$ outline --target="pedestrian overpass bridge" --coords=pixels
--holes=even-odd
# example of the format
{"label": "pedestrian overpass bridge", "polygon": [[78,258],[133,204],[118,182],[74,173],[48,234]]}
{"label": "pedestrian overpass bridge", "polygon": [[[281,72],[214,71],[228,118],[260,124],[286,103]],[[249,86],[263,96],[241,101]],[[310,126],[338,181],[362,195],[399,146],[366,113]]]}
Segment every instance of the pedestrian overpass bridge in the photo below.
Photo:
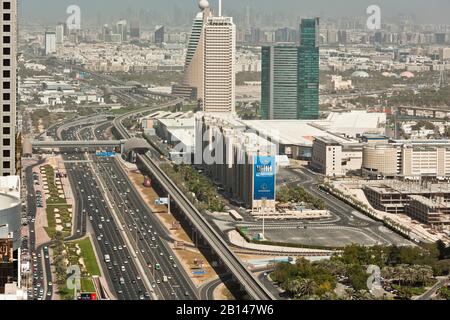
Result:
{"label": "pedestrian overpass bridge", "polygon": [[32,149],[50,149],[69,148],[78,149],[101,148],[105,148],[109,147],[114,148],[119,147],[122,153],[126,153],[130,151],[142,152],[144,153],[148,151],[151,147],[145,139],[137,138],[133,138],[126,140],[125,139],[119,140],[90,140],[84,141],[80,140],[68,141],[30,141]]}

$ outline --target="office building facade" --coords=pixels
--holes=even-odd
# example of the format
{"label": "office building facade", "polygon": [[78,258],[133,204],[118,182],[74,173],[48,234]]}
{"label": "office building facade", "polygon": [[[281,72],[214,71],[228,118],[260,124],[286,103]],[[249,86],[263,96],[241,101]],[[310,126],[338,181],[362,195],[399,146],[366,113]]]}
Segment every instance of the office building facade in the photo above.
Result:
{"label": "office building facade", "polygon": [[57,40],[56,33],[54,32],[46,32],[45,35],[45,55],[49,55],[57,53],[56,52],[56,46]]}
{"label": "office building facade", "polygon": [[281,44],[279,45],[262,47],[262,71],[261,78],[262,82],[261,99],[261,107],[260,111],[262,119],[269,120],[298,119],[298,46],[287,44]]}
{"label": "office building facade", "polygon": [[412,141],[394,141],[388,144],[377,144],[365,146],[363,150],[363,160],[362,173],[366,176],[379,179],[384,178],[393,178],[397,177],[409,180],[418,180],[424,177],[435,178],[439,180],[450,180],[450,142],[444,140]]}
{"label": "office building facade", "polygon": [[1,57],[0,88],[0,176],[16,175],[16,117],[17,81],[16,77],[17,61],[17,0],[0,0],[1,12],[1,20],[2,26],[0,30],[1,35],[0,40],[1,48],[0,53]]}
{"label": "office building facade", "polygon": [[165,36],[165,27],[163,26],[158,26],[155,31],[155,36],[154,34],[155,39],[155,43],[160,45],[161,44],[164,42]]}
{"label": "office building facade", "polygon": [[298,57],[298,112],[298,119],[319,119],[319,18],[313,19],[302,19],[300,27],[300,45]]}
{"label": "office building facade", "polygon": [[236,28],[232,18],[219,16],[220,17],[209,17],[204,27],[203,41],[204,47],[203,96],[203,108],[204,112],[235,113],[235,66],[236,44]]}

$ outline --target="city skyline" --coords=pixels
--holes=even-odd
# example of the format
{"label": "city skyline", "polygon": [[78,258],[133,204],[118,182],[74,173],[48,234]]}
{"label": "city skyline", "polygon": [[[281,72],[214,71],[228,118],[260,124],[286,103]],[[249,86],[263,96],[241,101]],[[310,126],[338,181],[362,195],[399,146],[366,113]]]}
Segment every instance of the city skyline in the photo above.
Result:
{"label": "city skyline", "polygon": [[[130,16],[141,17],[146,16],[150,17],[148,22],[156,24],[164,20],[172,22],[181,22],[185,24],[189,23],[189,16],[194,10],[195,1],[188,0],[183,2],[172,0],[153,0],[149,1],[139,0],[132,0],[126,3],[118,1],[104,0],[94,1],[80,0],[76,2],[65,0],[60,1],[56,4],[51,0],[42,0],[38,3],[30,0],[23,0],[20,4],[22,15],[21,22],[32,23],[36,22],[47,24],[66,19],[66,8],[70,5],[75,4],[80,6],[88,24],[97,23],[98,20],[106,21],[111,18],[118,18]],[[279,15],[279,19],[296,19],[300,17],[317,16],[325,18],[337,18],[366,17],[366,8],[374,3],[370,1],[352,0],[343,5],[331,0],[303,1],[285,0],[282,6],[267,0],[249,0],[243,1],[229,0],[223,2],[224,14],[232,16],[244,23],[246,19],[248,6],[251,23],[257,25],[263,23],[260,18],[270,12],[275,16]],[[392,18],[401,15],[412,16],[420,23],[429,23],[450,24],[450,18],[445,14],[450,8],[450,2],[443,0],[433,0],[425,2],[418,0],[411,1],[403,0],[394,1],[382,0],[377,3],[382,9],[382,14],[387,18]],[[213,8],[217,8],[217,0],[210,3]]]}

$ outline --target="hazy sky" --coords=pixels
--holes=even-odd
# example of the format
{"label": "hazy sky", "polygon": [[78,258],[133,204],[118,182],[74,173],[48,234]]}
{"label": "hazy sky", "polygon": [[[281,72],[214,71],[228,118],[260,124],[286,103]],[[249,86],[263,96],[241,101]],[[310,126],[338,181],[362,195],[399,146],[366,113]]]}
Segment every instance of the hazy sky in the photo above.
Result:
{"label": "hazy sky", "polygon": [[[367,7],[372,4],[378,4],[382,9],[382,14],[388,17],[392,17],[400,14],[415,15],[420,23],[441,23],[450,24],[450,0],[444,0],[310,0],[223,0],[224,12],[243,13],[249,5],[252,12],[272,12],[276,13],[301,16],[316,15],[324,17],[363,16]],[[128,11],[135,12],[143,11],[152,12],[158,16],[164,16],[173,17],[176,10],[181,16],[189,14],[197,10],[197,0],[71,0],[20,0],[22,21],[32,22],[36,21],[52,23],[57,20],[65,20],[65,11],[68,5],[73,4],[79,5],[85,18],[91,21],[97,21],[94,19],[106,19],[123,15]],[[217,5],[218,0],[210,0],[211,7]]]}

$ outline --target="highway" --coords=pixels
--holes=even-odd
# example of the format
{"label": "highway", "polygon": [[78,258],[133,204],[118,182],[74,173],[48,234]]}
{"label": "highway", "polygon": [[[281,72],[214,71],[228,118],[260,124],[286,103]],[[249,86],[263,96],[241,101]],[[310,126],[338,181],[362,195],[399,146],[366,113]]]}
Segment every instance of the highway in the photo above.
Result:
{"label": "highway", "polygon": [[[106,275],[107,279],[119,300],[128,300],[149,299],[149,294],[142,281],[134,260],[131,256],[130,250],[126,245],[112,216],[110,209],[105,202],[104,195],[97,181],[92,173],[88,163],[66,163],[67,173],[75,191],[74,196],[81,202],[81,206],[77,206],[77,215],[84,217],[83,221],[88,221],[95,239],[95,245],[102,260],[98,262],[103,266],[103,271],[108,270]],[[62,139],[76,139],[76,132],[80,127],[74,127],[62,132]],[[69,154],[64,156],[67,161],[75,161],[86,160],[85,154]],[[111,262],[107,264],[102,259],[108,253],[111,258]],[[77,230],[81,230],[83,223],[80,221],[77,225]],[[124,278],[124,283],[120,285],[120,278]]]}
{"label": "highway", "polygon": [[[153,214],[150,209],[144,202],[123,170],[114,158],[91,156],[94,160],[93,165],[96,171],[103,180],[113,201],[112,205],[119,211],[119,214],[123,221],[122,227],[129,233],[129,237],[145,261],[145,266],[151,266],[152,273],[149,276],[154,279],[152,285],[160,298],[169,299],[194,299],[198,297],[197,290],[182,267],[176,256],[166,242],[172,240],[167,234],[168,232]],[[104,124],[95,129],[95,139],[104,139],[108,124]],[[83,139],[90,139],[94,138],[92,135],[87,135],[87,131],[83,131]],[[161,270],[155,271],[155,265],[157,262],[160,266]],[[163,276],[168,277],[168,282],[163,282]]]}
{"label": "highway", "polygon": [[[194,228],[199,232],[205,241],[217,254],[251,298],[258,300],[274,300],[273,296],[254,276],[243,264],[241,260],[237,257],[220,234],[211,226],[203,216],[186,197],[181,191],[159,167],[152,159],[151,151],[144,154],[138,154],[137,158],[162,185],[179,207],[187,216],[192,223]],[[129,113],[115,119],[113,123],[121,139],[128,139],[131,137],[122,124],[123,120],[135,114],[136,113]]]}

